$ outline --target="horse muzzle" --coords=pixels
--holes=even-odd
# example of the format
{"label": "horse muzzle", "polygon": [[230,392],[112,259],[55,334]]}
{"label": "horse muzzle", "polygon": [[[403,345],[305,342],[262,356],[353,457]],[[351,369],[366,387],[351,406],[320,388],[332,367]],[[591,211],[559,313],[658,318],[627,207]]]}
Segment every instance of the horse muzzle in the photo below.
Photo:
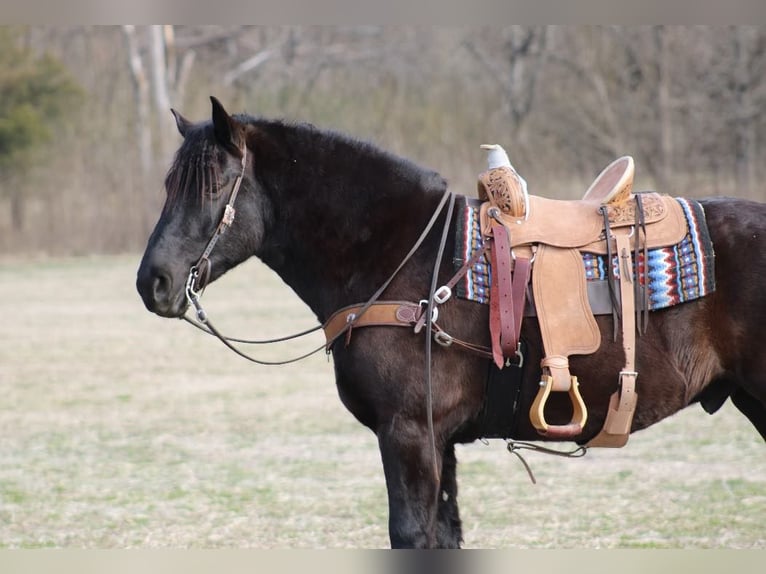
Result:
{"label": "horse muzzle", "polygon": [[176,280],[173,275],[168,271],[152,265],[145,265],[143,261],[137,273],[136,286],[139,294],[148,310],[160,316],[170,318],[177,318],[183,316],[189,305],[185,295],[183,280]]}

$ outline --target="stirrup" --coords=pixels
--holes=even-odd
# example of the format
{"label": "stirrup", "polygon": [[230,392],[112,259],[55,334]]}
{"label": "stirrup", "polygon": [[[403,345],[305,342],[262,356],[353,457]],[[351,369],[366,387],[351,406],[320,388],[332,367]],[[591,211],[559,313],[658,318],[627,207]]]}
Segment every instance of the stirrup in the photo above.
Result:
{"label": "stirrup", "polygon": [[544,409],[551,392],[558,392],[553,390],[553,383],[554,379],[552,375],[544,375],[540,383],[540,388],[530,409],[530,421],[537,431],[544,437],[564,440],[573,438],[581,433],[587,421],[587,409],[579,391],[579,384],[576,376],[570,376],[570,384],[567,390],[573,407],[573,416],[569,423],[562,425],[549,425],[545,419]]}

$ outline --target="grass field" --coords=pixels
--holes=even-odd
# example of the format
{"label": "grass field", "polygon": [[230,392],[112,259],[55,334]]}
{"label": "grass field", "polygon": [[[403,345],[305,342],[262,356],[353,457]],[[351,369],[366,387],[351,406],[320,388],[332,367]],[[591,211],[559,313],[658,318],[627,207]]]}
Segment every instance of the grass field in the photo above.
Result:
{"label": "grass field", "polygon": [[[221,344],[180,321],[161,319],[146,312],[133,286],[139,256],[0,263],[0,547],[149,548],[334,548],[387,546],[387,501],[375,436],[353,419],[337,398],[331,366],[322,352],[294,366],[257,367],[231,354]],[[766,451],[763,440],[729,403],[712,418],[696,406],[634,436],[624,450],[591,450],[584,459],[566,460],[533,453],[527,456],[539,483],[532,485],[518,460],[507,453],[501,440],[458,447],[460,494],[466,548],[766,548]],[[218,327],[235,335],[266,338],[314,325],[312,315],[272,273],[255,261],[237,269],[209,288],[203,301]],[[278,359],[321,344],[320,334],[300,346],[257,349],[267,359]]]}

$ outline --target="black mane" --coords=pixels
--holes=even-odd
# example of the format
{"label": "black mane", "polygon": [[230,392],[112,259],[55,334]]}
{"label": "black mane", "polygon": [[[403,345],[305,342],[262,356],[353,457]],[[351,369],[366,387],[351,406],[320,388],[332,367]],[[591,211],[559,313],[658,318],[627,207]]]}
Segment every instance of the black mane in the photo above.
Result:
{"label": "black mane", "polygon": [[[315,200],[349,201],[355,204],[384,199],[394,200],[418,190],[444,191],[447,183],[437,172],[424,168],[409,160],[382,149],[371,143],[336,131],[320,129],[309,123],[293,123],[238,114],[232,117],[254,130],[247,143],[255,158],[255,176],[268,189],[276,191],[300,190]],[[224,151],[215,141],[211,121],[198,124],[189,132],[177,152],[165,179],[169,204],[192,195],[199,198],[216,195],[224,184],[219,166]],[[298,160],[303,164],[296,170]]]}
{"label": "black mane", "polygon": [[[444,190],[447,184],[437,172],[424,168],[409,160],[382,149],[370,142],[358,139],[337,131],[319,129],[312,124],[262,120],[239,115],[237,119],[253,125],[266,134],[264,144],[257,137],[252,144],[256,157],[276,159],[276,176],[282,178],[282,185],[292,188],[311,188],[315,194],[332,198],[332,202],[349,201],[356,203],[379,199],[381,194],[392,200],[410,194],[415,190]],[[262,176],[256,165],[256,177]],[[298,161],[304,164],[295,170]]]}

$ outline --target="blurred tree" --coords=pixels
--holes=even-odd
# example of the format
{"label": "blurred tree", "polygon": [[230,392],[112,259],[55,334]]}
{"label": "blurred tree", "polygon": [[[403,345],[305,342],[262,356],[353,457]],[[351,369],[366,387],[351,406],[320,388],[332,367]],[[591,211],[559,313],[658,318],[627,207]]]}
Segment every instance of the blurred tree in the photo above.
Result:
{"label": "blurred tree", "polygon": [[517,138],[526,139],[526,121],[533,111],[533,105],[537,97],[538,84],[547,52],[547,28],[543,26],[522,26],[516,25],[501,29],[490,27],[482,30],[482,34],[467,37],[463,44],[486,69],[489,75],[502,89],[504,96],[503,100],[511,120],[511,128]]}
{"label": "blurred tree", "polygon": [[[686,196],[735,195],[764,200],[766,117],[766,26],[537,26],[483,27],[403,26],[306,26],[192,25],[126,26],[58,25],[0,29],[0,217],[0,252],[75,253],[142,249],[164,199],[162,176],[180,139],[168,109],[171,105],[193,120],[210,116],[209,95],[217,95],[229,110],[300,121],[351,133],[442,172],[456,192],[471,193],[484,160],[479,143],[502,143],[537,194],[561,198],[578,198],[606,163],[625,153],[636,157],[638,186]],[[60,61],[88,97],[87,117],[63,123],[67,105],[55,95],[65,75]],[[23,234],[16,229],[26,219]]]}
{"label": "blurred tree", "polygon": [[62,65],[50,55],[37,56],[29,49],[23,47],[21,29],[2,27],[0,31],[0,193],[10,198],[12,227],[16,230],[21,230],[24,224],[25,208],[25,196],[20,185],[6,185],[13,178],[24,174],[36,160],[35,152],[51,139],[56,122],[64,116],[71,105],[79,99],[81,92]]}

